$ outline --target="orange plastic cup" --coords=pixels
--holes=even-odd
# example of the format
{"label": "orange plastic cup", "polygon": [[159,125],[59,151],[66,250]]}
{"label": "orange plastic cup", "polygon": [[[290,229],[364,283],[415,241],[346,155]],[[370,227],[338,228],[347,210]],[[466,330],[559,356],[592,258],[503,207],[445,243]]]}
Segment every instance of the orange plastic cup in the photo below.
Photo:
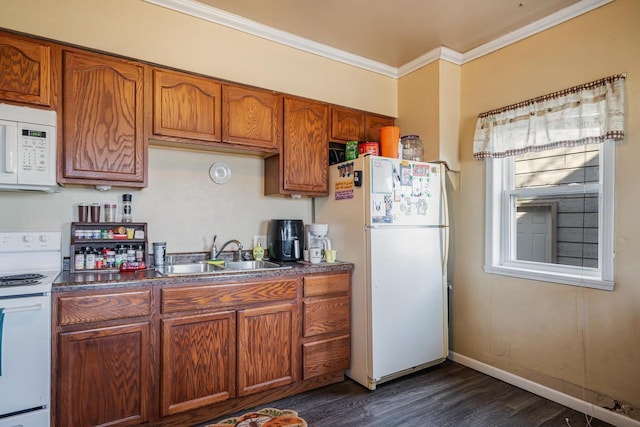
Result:
{"label": "orange plastic cup", "polygon": [[396,126],[387,126],[379,129],[380,143],[380,147],[381,155],[385,157],[398,158],[398,149],[400,129]]}

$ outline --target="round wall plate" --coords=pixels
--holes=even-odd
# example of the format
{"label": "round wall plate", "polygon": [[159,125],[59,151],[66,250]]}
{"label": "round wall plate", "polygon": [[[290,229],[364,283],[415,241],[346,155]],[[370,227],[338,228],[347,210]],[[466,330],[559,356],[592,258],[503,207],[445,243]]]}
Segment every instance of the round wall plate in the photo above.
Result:
{"label": "round wall plate", "polygon": [[218,184],[223,184],[229,181],[231,174],[231,170],[228,164],[223,162],[214,163],[210,168],[209,175],[213,181]]}

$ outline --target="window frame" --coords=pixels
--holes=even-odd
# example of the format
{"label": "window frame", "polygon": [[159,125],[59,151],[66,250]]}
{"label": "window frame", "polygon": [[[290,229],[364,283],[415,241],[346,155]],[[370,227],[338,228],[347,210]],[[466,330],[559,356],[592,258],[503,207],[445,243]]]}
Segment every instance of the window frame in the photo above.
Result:
{"label": "window frame", "polygon": [[[599,183],[534,190],[522,189],[515,190],[513,184],[515,180],[514,157],[494,158],[485,159],[486,167],[485,265],[483,270],[487,273],[502,275],[547,282],[606,290],[614,290],[614,241],[615,237],[614,222],[615,208],[614,204],[615,188],[615,141],[610,139],[600,144]],[[598,191],[598,268],[585,267],[517,260],[515,254],[516,207],[510,201],[513,194],[522,196],[528,193],[537,195],[552,194],[579,194]]]}

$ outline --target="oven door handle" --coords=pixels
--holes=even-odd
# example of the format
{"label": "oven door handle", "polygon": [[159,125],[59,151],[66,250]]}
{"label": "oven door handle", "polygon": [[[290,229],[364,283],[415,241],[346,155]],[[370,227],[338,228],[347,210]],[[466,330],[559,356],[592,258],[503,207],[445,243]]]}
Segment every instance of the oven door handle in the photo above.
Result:
{"label": "oven door handle", "polygon": [[[43,309],[43,305],[41,304],[35,304],[31,305],[14,307],[6,307],[4,308],[0,307],[0,310],[5,314],[16,313],[20,312],[33,311],[38,311]],[[0,332],[1,334],[1,329]]]}

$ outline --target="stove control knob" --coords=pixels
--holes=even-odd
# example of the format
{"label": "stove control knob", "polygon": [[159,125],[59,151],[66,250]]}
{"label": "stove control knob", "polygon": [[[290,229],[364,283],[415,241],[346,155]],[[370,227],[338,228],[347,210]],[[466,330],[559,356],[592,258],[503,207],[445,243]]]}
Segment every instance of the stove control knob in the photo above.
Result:
{"label": "stove control knob", "polygon": [[48,241],[48,237],[45,235],[40,235],[39,240],[41,241],[39,242],[46,243]]}
{"label": "stove control knob", "polygon": [[22,239],[25,243],[27,243],[31,242],[32,238],[31,235],[24,235]]}

